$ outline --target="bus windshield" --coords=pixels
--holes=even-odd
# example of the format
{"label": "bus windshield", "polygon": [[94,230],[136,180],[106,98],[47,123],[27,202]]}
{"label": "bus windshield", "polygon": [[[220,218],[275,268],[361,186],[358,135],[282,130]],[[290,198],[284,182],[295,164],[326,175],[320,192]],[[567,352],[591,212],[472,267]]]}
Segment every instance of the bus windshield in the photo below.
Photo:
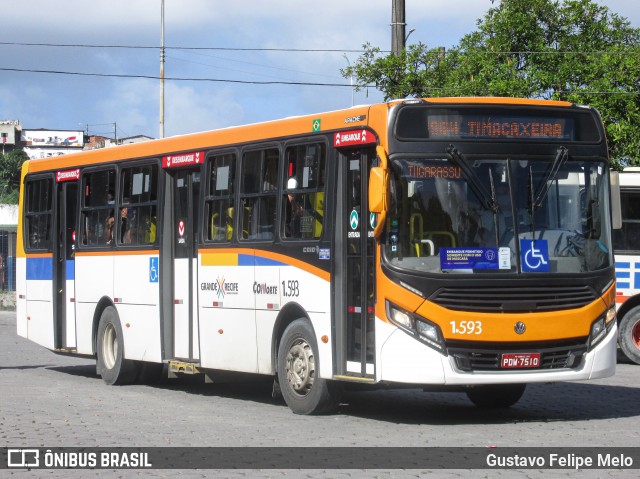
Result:
{"label": "bus windshield", "polygon": [[392,267],[426,273],[576,273],[600,270],[613,264],[608,214],[609,208],[608,174],[605,161],[573,161],[568,150],[560,148],[556,156],[544,158],[531,156],[500,158],[474,156],[468,159],[454,150],[440,157],[422,158],[396,158],[392,161],[391,204],[387,220],[387,233],[383,249],[385,259]]}

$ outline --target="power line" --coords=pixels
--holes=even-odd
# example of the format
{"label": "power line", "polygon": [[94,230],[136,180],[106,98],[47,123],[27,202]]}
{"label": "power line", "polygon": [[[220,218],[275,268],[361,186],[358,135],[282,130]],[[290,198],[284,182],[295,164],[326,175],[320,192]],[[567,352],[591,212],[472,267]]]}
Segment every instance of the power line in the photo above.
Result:
{"label": "power line", "polygon": [[[165,80],[178,81],[211,82],[262,85],[283,85],[306,86],[337,87],[345,87],[352,88],[351,84],[331,83],[305,82],[269,81],[256,81],[225,79],[170,77],[165,77]],[[78,76],[137,79],[147,79],[158,80],[159,76],[147,75],[117,74],[76,72],[61,71],[8,68],[0,67],[0,71],[8,71],[28,73],[35,73],[65,75]],[[553,93],[564,94],[593,95],[640,95],[640,91],[598,91],[558,90]],[[467,90],[462,88],[448,87],[430,87],[422,90],[426,92],[463,92]],[[377,88],[376,85],[356,85],[360,88]]]}
{"label": "power line", "polygon": [[[267,85],[278,85],[318,86],[335,87],[352,87],[348,84],[334,83],[302,82],[274,81],[258,81],[208,78],[193,78],[171,77],[165,77],[165,80],[178,81],[211,82],[244,84]],[[8,71],[28,73],[56,74],[60,75],[81,76],[99,77],[122,78],[159,80],[160,76],[148,75],[116,74],[77,72],[49,70],[25,69],[9,68],[1,67],[0,71]],[[369,86],[363,85],[363,88]]]}
{"label": "power line", "polygon": [[[198,47],[164,46],[165,50],[194,50],[227,51],[257,51],[280,52],[318,52],[325,53],[329,52],[344,53],[364,53],[366,50],[358,49],[312,49],[290,48],[262,48],[219,47]],[[144,49],[159,50],[159,46],[122,45],[68,44],[44,43],[8,42],[0,42],[0,45],[19,46],[61,47],[62,48],[92,48],[115,49]]]}

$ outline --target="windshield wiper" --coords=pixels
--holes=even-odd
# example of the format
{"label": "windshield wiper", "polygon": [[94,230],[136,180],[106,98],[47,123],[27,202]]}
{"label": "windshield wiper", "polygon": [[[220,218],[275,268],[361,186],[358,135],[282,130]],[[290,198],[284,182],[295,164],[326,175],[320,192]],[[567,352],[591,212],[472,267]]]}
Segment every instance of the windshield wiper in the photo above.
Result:
{"label": "windshield wiper", "polygon": [[485,209],[492,211],[495,215],[499,210],[499,206],[496,199],[494,190],[492,197],[489,194],[481,183],[473,170],[468,164],[460,152],[451,143],[446,149],[446,153],[452,163],[456,166],[460,168],[463,175],[470,187]]}
{"label": "windshield wiper", "polygon": [[528,203],[528,208],[531,220],[530,221],[532,240],[536,239],[535,238],[535,210],[536,208],[535,195],[533,183],[533,170],[531,165],[529,165],[528,180],[528,193],[527,197]]}
{"label": "windshield wiper", "polygon": [[489,168],[489,177],[491,192],[491,197],[492,205],[497,206],[492,210],[493,214],[494,229],[495,233],[496,247],[499,247],[500,231],[498,218],[498,205],[497,198],[494,181],[492,168]]}
{"label": "windshield wiper", "polygon": [[553,163],[539,187],[533,204],[534,209],[540,207],[546,198],[552,182],[556,179],[558,172],[562,167],[568,158],[568,149],[562,145],[557,151],[557,153]]}
{"label": "windshield wiper", "polygon": [[528,186],[529,191],[528,198],[528,207],[531,218],[531,229],[532,239],[535,239],[535,210],[541,206],[546,198],[552,182],[555,180],[559,171],[568,159],[568,149],[562,145],[557,151],[556,157],[539,186],[534,194],[533,177],[533,168],[529,165]]}

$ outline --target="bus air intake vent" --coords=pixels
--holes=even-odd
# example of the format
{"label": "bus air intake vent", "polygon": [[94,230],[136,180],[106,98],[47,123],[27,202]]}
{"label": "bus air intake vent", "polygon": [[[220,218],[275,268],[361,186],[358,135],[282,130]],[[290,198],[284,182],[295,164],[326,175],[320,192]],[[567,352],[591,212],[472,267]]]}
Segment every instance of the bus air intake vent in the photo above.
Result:
{"label": "bus air intake vent", "polygon": [[518,286],[514,287],[506,286],[493,286],[489,287],[449,287],[441,288],[432,295],[429,300],[447,309],[463,311],[509,313],[522,313],[538,311],[554,311],[581,308],[596,300],[597,296],[590,286]]}

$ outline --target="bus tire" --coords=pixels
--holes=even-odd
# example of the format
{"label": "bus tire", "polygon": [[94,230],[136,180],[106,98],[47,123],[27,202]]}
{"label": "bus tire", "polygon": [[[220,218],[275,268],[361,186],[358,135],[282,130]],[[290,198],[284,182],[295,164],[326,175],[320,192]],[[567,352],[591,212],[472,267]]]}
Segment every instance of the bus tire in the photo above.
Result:
{"label": "bus tire", "polygon": [[632,309],[624,315],[619,324],[619,343],[623,352],[627,358],[637,364],[640,364],[640,306]]}
{"label": "bus tire", "polygon": [[470,388],[466,391],[468,397],[477,407],[486,408],[507,408],[517,403],[523,395],[526,388],[526,384],[505,384],[503,385],[489,385],[477,386]]}
{"label": "bus tire", "polygon": [[108,306],[103,310],[100,320],[97,333],[97,371],[101,376],[104,382],[109,385],[120,385],[132,383],[136,377],[136,367],[134,361],[124,359],[124,343],[122,330],[117,312],[113,306]]}
{"label": "bus tire", "polygon": [[282,395],[290,409],[296,414],[308,415],[329,413],[334,411],[339,403],[341,390],[340,385],[336,382],[318,378],[319,366],[317,354],[318,348],[313,329],[308,321],[303,319],[293,321],[285,330],[278,347],[278,381]]}

